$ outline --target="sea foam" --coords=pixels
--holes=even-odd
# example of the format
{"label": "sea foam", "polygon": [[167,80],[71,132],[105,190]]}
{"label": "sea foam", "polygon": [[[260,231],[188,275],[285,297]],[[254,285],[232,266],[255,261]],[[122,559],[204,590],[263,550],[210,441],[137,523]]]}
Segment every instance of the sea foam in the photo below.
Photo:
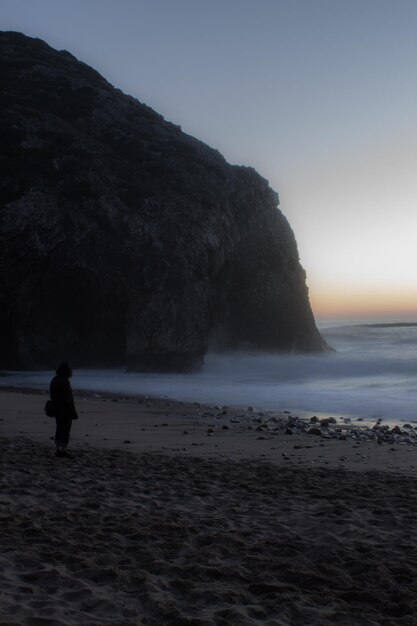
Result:
{"label": "sea foam", "polygon": [[[102,370],[76,370],[73,379],[73,388],[128,395],[143,394],[218,405],[252,406],[265,411],[290,411],[303,416],[317,414],[358,417],[370,420],[380,418],[392,421],[417,421],[417,395],[416,374],[417,326],[375,326],[362,324],[320,329],[326,341],[335,348],[336,352],[317,355],[282,355],[259,353],[207,354],[203,371],[192,374],[159,374],[126,372],[122,369]],[[47,389],[52,372],[12,372],[0,379],[0,384]]]}

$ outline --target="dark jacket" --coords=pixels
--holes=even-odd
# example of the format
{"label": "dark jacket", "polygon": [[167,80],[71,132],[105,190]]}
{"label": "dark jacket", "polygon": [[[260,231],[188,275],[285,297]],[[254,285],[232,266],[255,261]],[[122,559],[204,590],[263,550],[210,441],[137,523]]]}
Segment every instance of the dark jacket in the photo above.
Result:
{"label": "dark jacket", "polygon": [[50,386],[50,396],[55,406],[55,414],[57,418],[73,419],[77,419],[78,417],[75,407],[71,385],[69,379],[65,376],[56,375],[52,380]]}

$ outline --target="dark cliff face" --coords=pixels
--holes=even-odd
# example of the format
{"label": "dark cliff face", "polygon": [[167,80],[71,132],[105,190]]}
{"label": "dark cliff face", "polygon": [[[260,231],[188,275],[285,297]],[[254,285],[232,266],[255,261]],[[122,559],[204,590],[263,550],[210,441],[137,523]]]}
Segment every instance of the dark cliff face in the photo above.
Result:
{"label": "dark cliff face", "polygon": [[219,153],[188,135],[146,106],[115,89],[96,72],[66,52],[57,52],[41,41],[16,33],[0,33],[0,79],[2,87],[0,126],[0,367],[47,367],[67,356],[80,366],[124,363],[137,369],[183,370],[201,363],[210,341],[220,349],[245,348],[290,351],[317,351],[326,348],[314,324],[293,232],[277,207],[278,197],[253,169],[230,166]]}

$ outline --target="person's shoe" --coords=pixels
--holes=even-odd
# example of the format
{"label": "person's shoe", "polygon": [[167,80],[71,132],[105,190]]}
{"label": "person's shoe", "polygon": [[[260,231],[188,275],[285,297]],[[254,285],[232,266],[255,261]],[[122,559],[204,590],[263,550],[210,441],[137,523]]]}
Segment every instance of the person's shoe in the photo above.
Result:
{"label": "person's shoe", "polygon": [[70,453],[68,451],[64,450],[64,452],[63,450],[60,456],[62,456],[68,458],[74,458],[74,456]]}
{"label": "person's shoe", "polygon": [[60,457],[65,456],[65,452],[63,450],[57,449],[56,454],[57,457]]}

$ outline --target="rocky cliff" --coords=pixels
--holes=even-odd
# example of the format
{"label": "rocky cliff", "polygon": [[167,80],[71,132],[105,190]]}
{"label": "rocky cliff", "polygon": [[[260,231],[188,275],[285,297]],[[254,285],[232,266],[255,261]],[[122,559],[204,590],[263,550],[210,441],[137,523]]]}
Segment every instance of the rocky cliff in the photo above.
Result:
{"label": "rocky cliff", "polygon": [[252,349],[286,351],[319,351],[326,347],[314,323],[294,235],[278,206],[278,196],[253,169],[229,165],[219,153],[186,134],[145,105],[113,88],[103,77],[65,51],[58,52],[41,41],[11,31],[0,33],[1,114],[0,118],[0,367],[50,367],[65,357],[79,366],[124,363],[136,369],[183,370],[200,365],[211,341],[219,349]]}

